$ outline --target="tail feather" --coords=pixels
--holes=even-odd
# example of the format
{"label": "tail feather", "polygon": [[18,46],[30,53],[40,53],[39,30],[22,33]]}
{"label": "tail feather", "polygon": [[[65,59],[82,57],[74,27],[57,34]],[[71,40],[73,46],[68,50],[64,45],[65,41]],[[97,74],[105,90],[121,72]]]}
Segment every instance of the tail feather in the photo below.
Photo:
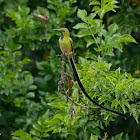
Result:
{"label": "tail feather", "polygon": [[74,76],[78,83],[78,84],[82,91],[89,100],[93,102],[93,103],[101,108],[111,112],[120,116],[127,118],[127,116],[123,114],[113,110],[107,108],[103,106],[102,106],[92,99],[91,98],[87,93],[81,82],[76,68],[75,63],[72,57],[70,60],[69,59],[73,72]]}

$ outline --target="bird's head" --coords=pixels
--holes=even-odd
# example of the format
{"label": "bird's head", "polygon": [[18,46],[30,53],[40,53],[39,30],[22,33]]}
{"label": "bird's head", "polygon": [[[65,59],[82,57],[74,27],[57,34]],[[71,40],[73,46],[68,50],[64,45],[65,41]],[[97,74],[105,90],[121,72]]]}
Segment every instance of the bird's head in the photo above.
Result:
{"label": "bird's head", "polygon": [[62,40],[64,36],[65,37],[69,36],[69,30],[66,28],[62,28],[58,29],[54,29],[52,30],[56,30],[61,32],[61,38]]}

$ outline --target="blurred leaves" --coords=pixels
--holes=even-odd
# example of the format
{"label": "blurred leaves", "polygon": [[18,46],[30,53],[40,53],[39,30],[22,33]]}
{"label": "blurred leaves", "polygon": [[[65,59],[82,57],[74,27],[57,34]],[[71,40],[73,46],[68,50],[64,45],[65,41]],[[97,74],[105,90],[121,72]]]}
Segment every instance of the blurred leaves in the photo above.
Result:
{"label": "blurred leaves", "polygon": [[[139,118],[140,110],[139,106],[140,78],[133,78],[133,76],[139,77],[139,45],[136,43],[139,42],[139,6],[131,3],[130,0],[127,3],[123,0],[119,1],[115,0],[102,0],[85,1],[68,0],[64,1],[60,0],[47,0],[37,1],[19,0],[15,1],[13,0],[7,1],[1,0],[0,19],[0,82],[0,128],[0,140],[11,139],[11,134],[13,139],[41,140],[46,139],[78,139],[82,140],[95,139],[103,139],[103,131],[108,133],[109,139],[114,140],[118,139],[123,140],[131,138],[133,134],[133,139],[138,139],[139,135],[134,124],[139,122]],[[61,93],[57,94],[58,81],[61,71],[61,57],[56,55],[61,54],[57,42],[59,34],[51,29],[66,27],[70,29],[71,36],[73,40],[75,53],[79,63],[77,67],[80,78],[86,90],[93,99],[105,107],[133,116],[125,121],[113,114],[98,108],[94,105],[83,95],[81,95],[82,103],[78,99],[78,85],[76,81],[72,88],[71,99],[82,105],[87,105],[93,107],[93,109],[89,109],[78,106],[69,101],[67,103],[67,98]],[[33,13],[47,17],[48,21],[44,21],[34,16]],[[65,66],[67,73],[72,73],[67,63]],[[75,112],[72,118],[70,110],[71,106]],[[133,75],[126,73],[126,71],[130,71]],[[66,90],[69,84],[66,81]],[[113,134],[119,134],[114,137]],[[72,31],[72,26],[75,30]]]}

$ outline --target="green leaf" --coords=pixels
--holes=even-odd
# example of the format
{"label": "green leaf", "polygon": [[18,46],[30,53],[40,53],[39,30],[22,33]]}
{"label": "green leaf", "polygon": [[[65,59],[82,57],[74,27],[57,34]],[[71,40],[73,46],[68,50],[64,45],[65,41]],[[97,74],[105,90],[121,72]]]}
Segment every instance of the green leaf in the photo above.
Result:
{"label": "green leaf", "polygon": [[33,128],[38,131],[41,132],[42,131],[41,127],[37,124],[35,124],[37,123],[33,124]]}
{"label": "green leaf", "polygon": [[128,34],[126,34],[122,36],[120,40],[120,42],[130,42],[137,43],[138,44],[134,38],[130,35]]}
{"label": "green leaf", "polygon": [[45,138],[51,136],[49,134],[45,133],[43,133],[42,136],[43,137]]}
{"label": "green leaf", "polygon": [[103,6],[107,3],[113,1],[111,0],[103,0]]}
{"label": "green leaf", "polygon": [[99,103],[101,104],[107,100],[107,98],[106,98],[102,96],[103,97],[99,97]]}
{"label": "green leaf", "polygon": [[79,23],[72,28],[77,29],[84,28],[88,29],[89,28],[87,24],[85,23]]}
{"label": "green leaf", "polygon": [[130,109],[130,105],[128,101],[124,100],[123,103],[124,101],[124,105]]}
{"label": "green leaf", "polygon": [[132,113],[137,123],[139,123],[138,119],[140,112],[140,106],[135,104],[131,104],[130,111],[131,115]]}
{"label": "green leaf", "polygon": [[113,49],[113,47],[112,46],[108,46],[107,49],[107,53],[105,54],[112,56],[114,56]]}
{"label": "green leaf", "polygon": [[110,3],[113,5],[120,3],[116,0],[110,0]]}
{"label": "green leaf", "polygon": [[17,50],[21,49],[22,45],[20,44],[15,44],[14,49],[14,51]]}
{"label": "green leaf", "polygon": [[64,118],[64,116],[60,114],[58,114],[54,116],[54,119],[58,119],[63,120]]}
{"label": "green leaf", "polygon": [[22,47],[21,44],[15,44],[12,38],[8,38],[8,40],[7,44],[9,49],[13,52],[13,51],[18,50]]}
{"label": "green leaf", "polygon": [[91,1],[89,5],[100,5],[102,4],[98,1],[92,1],[92,3]]}
{"label": "green leaf", "polygon": [[54,5],[50,4],[48,4],[47,8],[49,9],[56,10],[58,8]]}
{"label": "green leaf", "polygon": [[30,10],[30,8],[28,7],[22,6],[18,6],[18,12],[21,14],[19,15],[26,16],[29,14]]}
{"label": "green leaf", "polygon": [[111,24],[108,28],[109,32],[108,33],[109,36],[113,35],[118,29],[118,25],[114,23],[115,24]]}
{"label": "green leaf", "polygon": [[49,116],[50,110],[47,110],[43,115],[43,116],[38,119],[37,123],[41,126],[45,123],[43,122],[47,122],[49,120]]}
{"label": "green leaf", "polygon": [[88,139],[91,140],[98,140],[98,136],[91,134],[90,138]]}
{"label": "green leaf", "polygon": [[115,74],[116,72],[116,77],[119,78],[120,76],[120,70],[121,72],[120,66],[117,70],[116,68]]}
{"label": "green leaf", "polygon": [[20,14],[15,12],[16,11],[8,10],[7,11],[8,13],[10,18],[14,21],[16,22],[16,25],[21,19],[21,18]]}
{"label": "green leaf", "polygon": [[124,101],[122,100],[118,103],[120,103],[120,105],[122,108],[124,112],[125,114],[126,112],[126,110],[124,105]]}
{"label": "green leaf", "polygon": [[17,56],[21,56],[23,54],[19,51],[15,51],[13,54],[14,58]]}
{"label": "green leaf", "polygon": [[120,50],[122,53],[122,44],[120,42],[116,42],[116,45],[115,43],[114,48],[116,48]]}
{"label": "green leaf", "polygon": [[118,99],[114,99],[112,102],[111,107],[113,108],[114,106],[116,109],[119,103]]}
{"label": "green leaf", "polygon": [[35,137],[40,137],[40,135],[41,135],[39,131],[35,130],[32,130],[32,135],[37,136]]}
{"label": "green leaf", "polygon": [[88,47],[94,43],[96,42],[92,39],[88,39],[86,47]]}
{"label": "green leaf", "polygon": [[33,140],[31,137],[31,133],[29,134],[25,132],[22,130],[18,130],[15,132],[11,134],[16,137],[17,140],[26,140],[24,139],[29,140]]}
{"label": "green leaf", "polygon": [[96,15],[96,13],[93,13],[89,14],[90,15],[86,18],[89,20],[94,19],[94,18]]}
{"label": "green leaf", "polygon": [[14,51],[14,46],[15,46],[14,42],[12,38],[8,38],[8,43],[7,41],[8,48],[13,51]]}
{"label": "green leaf", "polygon": [[28,94],[27,92],[26,98],[34,98],[35,97],[35,93],[33,92],[29,92]]}
{"label": "green leaf", "polygon": [[91,35],[90,31],[88,30],[81,30],[83,31],[79,31],[77,35],[79,37],[81,37]]}
{"label": "green leaf", "polygon": [[17,107],[21,107],[21,104],[25,102],[25,98],[23,97],[17,97],[14,99],[14,103]]}
{"label": "green leaf", "polygon": [[112,11],[116,12],[115,9],[116,8],[118,8],[118,6],[114,5],[113,4],[109,2],[109,3],[104,6],[102,10],[104,13],[104,14],[110,11]]}
{"label": "green leaf", "polygon": [[88,19],[88,24],[89,24],[95,27],[97,26],[97,24],[96,20],[92,19],[90,19],[89,21]]}
{"label": "green leaf", "polygon": [[126,88],[123,84],[119,83],[117,84],[115,89],[117,90],[115,91],[119,91],[124,92],[124,91]]}
{"label": "green leaf", "polygon": [[81,18],[82,21],[87,22],[87,14],[86,10],[84,10],[78,9],[77,15],[80,19]]}
{"label": "green leaf", "polygon": [[35,85],[31,85],[29,88],[29,90],[36,90],[37,88],[37,86]]}
{"label": "green leaf", "polygon": [[48,63],[46,61],[42,61],[40,62],[36,62],[37,69],[38,68],[41,72],[41,70],[45,70],[46,66],[47,68]]}
{"label": "green leaf", "polygon": [[94,6],[92,10],[92,11],[96,11],[100,10],[100,7],[98,6]]}
{"label": "green leaf", "polygon": [[122,140],[123,133],[121,133],[115,136],[114,138],[114,136],[110,139],[113,140]]}
{"label": "green leaf", "polygon": [[107,3],[111,2],[109,3],[114,4],[120,3],[118,1],[114,0],[103,0],[103,5],[104,7]]}
{"label": "green leaf", "polygon": [[102,29],[102,34],[105,38],[107,35],[107,31],[104,29]]}

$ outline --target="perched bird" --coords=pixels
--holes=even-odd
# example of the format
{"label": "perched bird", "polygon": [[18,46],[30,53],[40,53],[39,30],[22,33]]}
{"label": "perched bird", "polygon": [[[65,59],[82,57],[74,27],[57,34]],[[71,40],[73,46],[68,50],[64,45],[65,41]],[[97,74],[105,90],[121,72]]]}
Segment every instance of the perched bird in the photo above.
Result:
{"label": "perched bird", "polygon": [[77,81],[80,88],[87,98],[96,105],[103,109],[104,109],[113,113],[119,115],[123,117],[127,117],[127,116],[123,114],[113,110],[107,108],[103,106],[102,106],[92,99],[91,98],[87,93],[85,89],[82,84],[78,74],[77,70],[73,57],[73,43],[71,37],[70,39],[70,34],[68,29],[66,28],[62,28],[58,29],[52,29],[55,30],[60,31],[61,35],[59,39],[59,43],[61,51],[66,54],[69,60],[69,62],[71,66],[73,73],[74,76]]}
{"label": "perched bird", "polygon": [[73,55],[73,43],[71,38],[70,37],[69,30],[66,28],[62,28],[58,29],[52,29],[55,30],[60,31],[61,35],[60,39],[59,37],[59,42],[60,48],[63,53],[67,54],[69,60],[70,59],[71,59]]}

